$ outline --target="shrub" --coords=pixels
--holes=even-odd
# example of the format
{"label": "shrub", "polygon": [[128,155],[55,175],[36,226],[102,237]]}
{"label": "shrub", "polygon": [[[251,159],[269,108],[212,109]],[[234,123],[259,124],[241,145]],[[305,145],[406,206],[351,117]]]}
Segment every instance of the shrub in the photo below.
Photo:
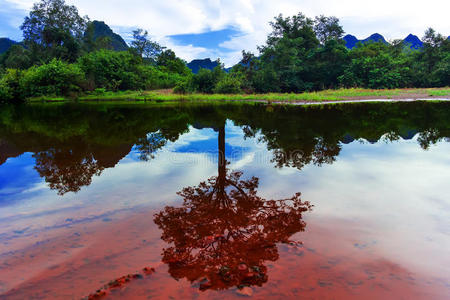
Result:
{"label": "shrub", "polygon": [[78,66],[74,64],[69,64],[56,59],[54,59],[48,63],[41,66],[31,68],[25,71],[23,77],[21,84],[27,96],[47,95],[68,96],[81,91],[81,86],[84,80],[84,74]]}
{"label": "shrub", "polygon": [[0,80],[0,103],[9,102],[13,101],[13,97],[10,89],[8,85],[2,80]]}
{"label": "shrub", "polygon": [[191,83],[193,90],[198,92],[205,93],[213,93],[215,87],[218,82],[227,74],[222,70],[221,66],[218,66],[212,70],[206,69],[200,69],[198,73],[193,75],[191,78]]}
{"label": "shrub", "polygon": [[179,81],[177,85],[175,87],[173,91],[178,94],[185,94],[192,93],[195,91],[192,85],[192,78],[190,77],[188,77],[183,80]]}
{"label": "shrub", "polygon": [[91,90],[101,87],[114,91],[119,90],[136,90],[141,89],[143,84],[138,74],[138,67],[142,61],[130,52],[117,52],[103,49],[98,51],[89,53],[83,56],[78,60],[78,64],[81,69],[86,75],[87,83],[84,89]]}
{"label": "shrub", "polygon": [[242,83],[241,81],[238,77],[230,76],[232,75],[227,75],[222,78],[216,85],[214,89],[214,93],[229,94],[235,94],[240,93],[242,92],[241,87]]}
{"label": "shrub", "polygon": [[6,72],[0,81],[0,101],[9,102],[19,102],[25,99],[26,93],[24,89],[23,80],[23,71],[15,69],[7,69]]}
{"label": "shrub", "polygon": [[106,89],[104,88],[98,88],[94,90],[94,94],[97,95],[104,95],[106,93]]}
{"label": "shrub", "polygon": [[150,90],[155,89],[168,88],[172,88],[176,86],[179,82],[183,80],[185,76],[175,73],[169,73],[162,70],[158,67],[147,65],[146,66],[142,65],[137,70],[139,77],[142,82],[142,89]]}

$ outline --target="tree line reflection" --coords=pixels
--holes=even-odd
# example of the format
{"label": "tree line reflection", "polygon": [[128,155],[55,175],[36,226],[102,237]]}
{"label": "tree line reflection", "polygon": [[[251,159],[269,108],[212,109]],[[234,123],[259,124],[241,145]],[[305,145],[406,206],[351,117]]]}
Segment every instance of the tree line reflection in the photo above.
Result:
{"label": "tree line reflection", "polygon": [[276,167],[295,167],[299,169],[311,163],[318,165],[333,163],[339,155],[343,144],[359,139],[373,143],[382,139],[390,142],[401,138],[408,139],[418,135],[417,141],[424,150],[450,136],[450,106],[445,103],[411,103],[381,104],[357,104],[308,108],[298,107],[255,105],[185,106],[158,107],[154,106],[137,107],[122,105],[71,105],[43,106],[37,105],[17,107],[8,106],[0,108],[0,166],[10,157],[15,157],[25,152],[31,152],[36,160],[35,168],[52,189],[63,195],[69,192],[76,192],[92,183],[93,176],[100,176],[104,169],[113,167],[134,148],[142,161],[152,160],[160,149],[164,148],[169,141],[175,141],[184,133],[188,132],[190,124],[198,128],[220,128],[228,118],[243,129],[246,138],[258,138],[273,154],[272,161]]}

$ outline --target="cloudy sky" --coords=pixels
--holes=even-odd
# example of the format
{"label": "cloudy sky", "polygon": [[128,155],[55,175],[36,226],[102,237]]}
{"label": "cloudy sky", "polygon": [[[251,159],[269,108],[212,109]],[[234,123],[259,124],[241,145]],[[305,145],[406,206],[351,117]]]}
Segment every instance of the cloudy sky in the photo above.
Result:
{"label": "cloudy sky", "polygon": [[[450,21],[449,16],[450,4],[448,0],[380,0],[376,1],[348,0],[333,1],[328,0],[165,0],[65,0],[69,3],[76,5],[81,13],[89,16],[91,20],[102,20],[127,39],[134,28],[139,27],[147,29],[154,39],[166,46],[175,50],[178,55],[188,61],[197,58],[220,58],[227,66],[237,62],[243,49],[256,52],[256,46],[264,43],[266,35],[270,30],[269,21],[278,14],[291,15],[301,12],[311,17],[322,14],[338,16],[346,32],[355,35],[361,39],[377,31],[388,39],[404,38],[408,33],[413,33],[421,37],[427,27],[432,27],[444,35],[450,35]],[[21,34],[18,28],[35,0],[0,0],[0,37],[6,36],[20,40]]]}

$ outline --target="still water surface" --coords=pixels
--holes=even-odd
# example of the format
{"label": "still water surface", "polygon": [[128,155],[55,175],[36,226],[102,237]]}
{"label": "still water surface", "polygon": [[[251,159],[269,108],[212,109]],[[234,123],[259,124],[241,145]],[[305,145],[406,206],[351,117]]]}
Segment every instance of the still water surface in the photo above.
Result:
{"label": "still water surface", "polygon": [[[357,104],[308,108],[258,105],[178,106],[90,104],[11,107],[0,108],[0,299],[78,299],[95,294],[108,298],[215,299],[231,298],[354,299],[448,299],[450,294],[450,199],[449,195],[450,163],[450,105],[433,103],[400,103],[396,104]],[[120,277],[135,274],[125,280]]]}

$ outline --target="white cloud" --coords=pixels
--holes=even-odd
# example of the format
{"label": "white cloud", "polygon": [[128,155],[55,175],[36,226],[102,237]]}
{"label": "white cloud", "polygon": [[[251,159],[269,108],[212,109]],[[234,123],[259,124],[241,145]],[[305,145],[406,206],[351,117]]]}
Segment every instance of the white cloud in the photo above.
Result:
{"label": "white cloud", "polygon": [[[78,7],[82,14],[87,14],[93,19],[103,20],[113,26],[140,27],[147,29],[159,40],[163,41],[176,50],[180,56],[187,60],[197,57],[220,55],[227,64],[234,62],[243,49],[255,51],[257,45],[263,43],[267,34],[270,30],[268,22],[281,12],[285,15],[293,15],[300,11],[311,17],[322,14],[329,15],[334,15],[340,18],[346,32],[353,34],[360,38],[364,38],[375,32],[383,34],[387,39],[402,38],[411,33],[421,36],[427,27],[431,27],[446,35],[450,34],[450,23],[447,18],[450,5],[447,0],[431,0],[427,1],[411,0],[380,0],[376,1],[344,0],[339,1],[325,0],[176,0],[155,1],[131,0],[126,1],[114,0],[66,0]],[[223,45],[233,53],[224,54],[219,51],[191,46],[176,46],[165,37],[169,35],[188,33],[199,33],[211,30],[219,30],[231,26],[243,31],[244,36],[234,37]],[[22,8],[29,9],[35,0],[0,0],[15,4]]]}

